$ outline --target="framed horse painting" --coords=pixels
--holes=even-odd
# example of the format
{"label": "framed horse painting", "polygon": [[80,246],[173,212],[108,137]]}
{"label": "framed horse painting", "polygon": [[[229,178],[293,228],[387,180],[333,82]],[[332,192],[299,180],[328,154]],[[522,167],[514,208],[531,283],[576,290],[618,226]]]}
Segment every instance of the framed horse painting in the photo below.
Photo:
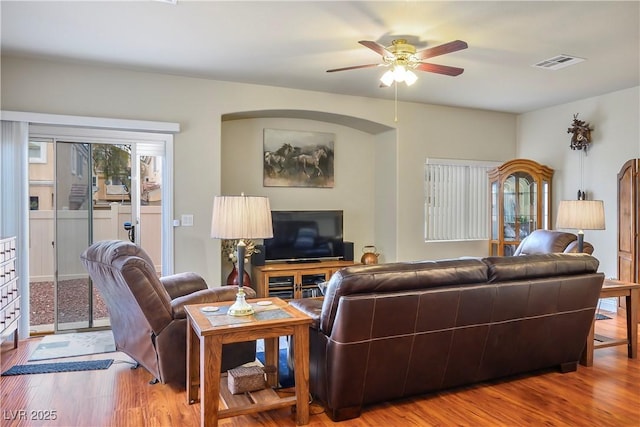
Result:
{"label": "framed horse painting", "polygon": [[331,133],[306,131],[271,129],[265,128],[263,142],[263,186],[268,187],[309,187],[332,188],[334,184],[334,146],[335,134]]}

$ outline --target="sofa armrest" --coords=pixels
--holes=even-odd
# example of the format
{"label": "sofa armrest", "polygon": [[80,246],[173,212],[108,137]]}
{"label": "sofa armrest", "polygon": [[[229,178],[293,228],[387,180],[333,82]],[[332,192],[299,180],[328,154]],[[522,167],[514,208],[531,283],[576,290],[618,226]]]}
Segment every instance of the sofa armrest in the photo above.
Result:
{"label": "sofa armrest", "polygon": [[196,273],[187,272],[171,275],[159,278],[161,283],[162,283],[172,300],[176,298],[184,296],[200,290],[207,289],[207,285],[204,279]]}
{"label": "sofa armrest", "polygon": [[313,321],[310,327],[315,329],[319,328],[320,315],[322,310],[323,298],[303,298],[289,301],[289,305],[297,309],[313,319]]}
{"label": "sofa armrest", "polygon": [[[221,287],[201,290],[176,298],[171,301],[172,315],[173,319],[186,318],[184,307],[186,305],[220,302],[221,301],[235,301],[237,292],[237,286],[225,286]],[[255,298],[256,294],[254,290],[248,287],[244,287],[246,298]]]}

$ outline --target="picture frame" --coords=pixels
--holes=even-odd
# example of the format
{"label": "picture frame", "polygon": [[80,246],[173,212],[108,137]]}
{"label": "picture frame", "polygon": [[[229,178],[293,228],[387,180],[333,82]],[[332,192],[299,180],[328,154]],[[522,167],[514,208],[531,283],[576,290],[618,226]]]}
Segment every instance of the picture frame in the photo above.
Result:
{"label": "picture frame", "polygon": [[263,138],[263,186],[268,187],[301,187],[334,188],[334,152],[335,134],[325,132],[271,129],[265,128]]}

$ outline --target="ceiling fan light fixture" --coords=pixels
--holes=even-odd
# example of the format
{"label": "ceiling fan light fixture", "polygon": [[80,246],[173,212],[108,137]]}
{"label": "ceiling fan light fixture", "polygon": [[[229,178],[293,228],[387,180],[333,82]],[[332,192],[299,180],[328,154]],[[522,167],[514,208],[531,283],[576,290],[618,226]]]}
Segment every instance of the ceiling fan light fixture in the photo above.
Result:
{"label": "ceiling fan light fixture", "polygon": [[414,74],[411,70],[407,70],[403,65],[395,65],[392,70],[388,70],[384,73],[380,79],[383,86],[387,87],[391,86],[394,82],[399,83],[404,82],[409,86],[413,85],[418,79],[415,73]]}
{"label": "ceiling fan light fixture", "polygon": [[404,80],[408,87],[412,85],[416,82],[418,78],[417,78],[416,74],[409,70],[407,70],[405,74],[405,78]]}
{"label": "ceiling fan light fixture", "polygon": [[394,68],[393,73],[394,78],[396,82],[402,82],[405,80],[406,74],[406,70],[404,66],[400,65],[396,65]]}
{"label": "ceiling fan light fixture", "polygon": [[381,76],[380,80],[383,85],[387,87],[391,86],[394,81],[394,73],[392,70],[388,70]]}

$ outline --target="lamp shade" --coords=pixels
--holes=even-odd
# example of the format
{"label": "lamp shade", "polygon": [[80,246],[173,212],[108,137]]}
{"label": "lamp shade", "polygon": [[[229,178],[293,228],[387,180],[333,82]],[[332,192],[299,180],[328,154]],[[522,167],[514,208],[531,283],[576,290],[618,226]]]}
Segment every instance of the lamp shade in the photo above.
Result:
{"label": "lamp shade", "polygon": [[243,195],[239,196],[217,196],[214,198],[211,228],[211,237],[223,239],[252,239],[269,238],[273,237],[273,232],[271,214],[269,199],[265,197],[246,196]]}
{"label": "lamp shade", "polygon": [[602,200],[562,200],[559,205],[556,226],[558,228],[585,230],[605,230],[604,204]]}

